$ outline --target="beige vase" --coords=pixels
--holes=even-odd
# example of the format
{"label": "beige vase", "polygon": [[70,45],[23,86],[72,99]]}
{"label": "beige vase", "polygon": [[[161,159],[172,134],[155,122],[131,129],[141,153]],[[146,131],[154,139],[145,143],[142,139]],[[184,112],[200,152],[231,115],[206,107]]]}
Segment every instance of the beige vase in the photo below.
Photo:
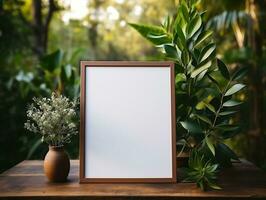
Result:
{"label": "beige vase", "polygon": [[45,157],[44,162],[44,171],[48,179],[52,182],[65,182],[67,179],[69,173],[70,167],[70,162],[68,154],[65,151],[63,146],[49,146],[49,150]]}

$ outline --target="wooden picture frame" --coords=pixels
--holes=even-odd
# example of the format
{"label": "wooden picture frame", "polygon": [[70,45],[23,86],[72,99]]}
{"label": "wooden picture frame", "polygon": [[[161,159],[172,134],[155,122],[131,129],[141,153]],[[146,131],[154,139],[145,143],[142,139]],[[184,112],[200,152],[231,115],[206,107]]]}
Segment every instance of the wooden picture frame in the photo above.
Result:
{"label": "wooden picture frame", "polygon": [[[118,182],[151,183],[161,182],[162,183],[171,183],[176,182],[176,127],[175,104],[175,84],[174,63],[169,61],[149,61],[145,62],[139,61],[81,61],[80,64],[81,69],[80,112],[80,183],[114,183]],[[109,170],[111,163],[116,163],[111,161],[108,163],[107,161],[102,158],[102,163],[106,161],[106,166],[102,165],[96,165],[97,161],[100,160],[98,157],[103,157],[107,154],[109,154],[109,152],[101,150],[107,148],[105,144],[100,143],[105,140],[97,140],[97,145],[92,144],[94,138],[100,138],[99,134],[103,132],[92,131],[100,129],[99,127],[104,127],[101,125],[95,125],[97,122],[95,118],[97,112],[91,110],[97,109],[97,106],[95,106],[99,101],[104,102],[111,102],[113,97],[108,96],[109,100],[101,100],[104,99],[99,97],[98,101],[91,99],[102,95],[98,92],[105,89],[101,88],[102,87],[108,86],[119,80],[124,78],[126,73],[127,79],[134,79],[132,78],[147,75],[143,78],[145,78],[150,76],[151,82],[153,81],[153,84],[161,84],[153,80],[159,76],[158,81],[162,77],[162,84],[156,88],[152,88],[151,94],[156,91],[160,89],[163,95],[162,95],[156,94],[160,100],[162,97],[162,107],[161,109],[163,114],[166,113],[170,115],[169,117],[167,116],[168,121],[163,117],[156,113],[157,118],[162,117],[159,119],[166,122],[159,126],[165,127],[166,132],[161,132],[157,135],[161,134],[158,138],[166,137],[162,141],[166,141],[168,141],[156,146],[158,147],[154,147],[152,151],[150,151],[153,157],[142,158],[140,161],[142,164],[147,160],[147,168],[148,166],[150,170],[145,169],[139,174],[144,173],[145,177],[136,175],[132,176],[118,175],[114,176],[110,175],[105,176],[99,175],[93,175],[99,173],[108,173],[104,169]],[[156,136],[147,136],[145,142],[150,138],[150,140],[157,144],[161,141],[154,141],[157,139],[152,139]],[[103,76],[108,79],[110,77],[109,83],[103,84],[102,81]],[[143,79],[137,79],[131,86],[137,85]],[[113,170],[110,169],[109,173],[118,173],[120,169],[115,169]],[[145,176],[149,173],[157,173],[161,175],[153,177],[152,174]],[[154,155],[156,152],[154,151],[161,147],[163,151],[159,151],[158,154]],[[93,152],[98,152],[103,151],[104,152],[98,153],[101,156],[94,156]],[[164,172],[159,172],[159,164],[162,169],[168,169]],[[124,144],[125,140],[119,138],[119,144]],[[152,127],[158,124],[148,126],[144,123],[144,127],[147,128]],[[167,162],[158,162],[159,156],[161,160],[167,160]],[[121,104],[123,97],[120,102],[115,101],[116,105]],[[99,168],[101,168],[102,172],[94,172]],[[144,79],[143,81],[144,88],[147,82]],[[146,155],[146,149],[140,156]],[[97,166],[88,165],[87,162],[92,163]],[[144,144],[144,141],[140,141],[138,137],[140,142],[136,144]],[[136,151],[140,151],[138,145],[136,147]],[[159,152],[166,152],[164,158],[162,153]],[[164,101],[163,94],[167,96]],[[138,163],[139,160],[135,158],[135,162]],[[136,98],[139,103],[141,98]],[[142,90],[142,86],[140,89],[136,89],[136,91]],[[86,157],[89,152],[91,156]],[[113,106],[109,106],[108,108],[112,109]],[[116,84],[119,85],[125,85],[126,88],[126,84]],[[120,156],[120,151],[116,151]],[[123,164],[123,169],[127,169]],[[89,102],[94,105],[86,104]],[[100,149],[99,145],[100,147],[101,144],[103,149]],[[115,151],[114,148],[110,148],[111,150]],[[130,153],[134,154],[133,149]],[[137,173],[133,168],[134,174]],[[151,104],[157,106],[157,103]],[[134,165],[129,165],[129,169],[132,166]],[[112,79],[112,77],[116,77],[116,79]],[[142,94],[146,94],[145,90]],[[150,98],[142,98],[145,100]],[[162,147],[164,143],[166,147]],[[138,168],[140,172],[142,168]],[[149,158],[152,161],[148,162]],[[102,84],[98,84],[99,81]],[[99,87],[94,89],[93,87]],[[89,97],[85,96],[89,94]],[[98,102],[93,104],[92,102]],[[148,112],[147,116],[150,116]],[[110,119],[114,119],[111,116]],[[134,126],[138,128],[140,126]],[[90,142],[90,145],[86,144]],[[98,148],[98,151],[94,150]],[[123,157],[127,159],[129,157]],[[123,73],[119,75],[120,72]],[[132,160],[131,164],[134,162]],[[124,174],[129,174],[130,172]],[[139,71],[143,70],[143,72]],[[97,79],[96,77],[100,77]],[[86,136],[89,134],[90,136]],[[88,138],[90,137],[90,141]],[[111,139],[116,137],[112,137]],[[133,169],[128,170],[129,171]]]}

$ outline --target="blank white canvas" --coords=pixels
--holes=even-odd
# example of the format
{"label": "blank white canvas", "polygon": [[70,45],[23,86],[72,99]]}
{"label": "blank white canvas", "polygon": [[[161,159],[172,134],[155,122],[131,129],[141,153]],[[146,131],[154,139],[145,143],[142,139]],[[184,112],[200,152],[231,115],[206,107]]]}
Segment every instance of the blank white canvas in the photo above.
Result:
{"label": "blank white canvas", "polygon": [[85,143],[85,178],[172,178],[172,145],[171,104],[171,96],[170,67],[86,67],[86,84]]}

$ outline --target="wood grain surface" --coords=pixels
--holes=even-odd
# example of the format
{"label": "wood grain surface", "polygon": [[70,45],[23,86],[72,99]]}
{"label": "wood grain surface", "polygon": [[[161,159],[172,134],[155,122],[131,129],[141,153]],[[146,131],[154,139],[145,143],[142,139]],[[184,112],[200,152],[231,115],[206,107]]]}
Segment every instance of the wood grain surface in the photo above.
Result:
{"label": "wood grain surface", "polygon": [[223,190],[219,191],[211,191],[203,192],[196,187],[194,183],[167,183],[157,184],[153,183],[149,184],[132,184],[120,183],[114,184],[108,183],[104,184],[100,183],[79,184],[79,160],[72,160],[70,173],[68,182],[64,183],[49,183],[43,173],[43,161],[24,161],[0,175],[0,199],[201,199],[250,199],[255,198],[266,199],[266,174],[248,162],[237,163],[231,168],[223,170],[220,174],[219,183]]}

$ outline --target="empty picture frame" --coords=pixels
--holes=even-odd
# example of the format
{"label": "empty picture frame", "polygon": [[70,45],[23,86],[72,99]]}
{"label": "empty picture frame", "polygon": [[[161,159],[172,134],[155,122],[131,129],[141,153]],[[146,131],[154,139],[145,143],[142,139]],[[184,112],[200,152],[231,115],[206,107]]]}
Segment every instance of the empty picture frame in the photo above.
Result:
{"label": "empty picture frame", "polygon": [[174,62],[143,62],[111,61],[81,61],[81,87],[80,110],[81,117],[80,126],[80,183],[107,182],[176,182],[176,142],[175,129],[176,125],[175,112],[175,97],[174,66]]}

